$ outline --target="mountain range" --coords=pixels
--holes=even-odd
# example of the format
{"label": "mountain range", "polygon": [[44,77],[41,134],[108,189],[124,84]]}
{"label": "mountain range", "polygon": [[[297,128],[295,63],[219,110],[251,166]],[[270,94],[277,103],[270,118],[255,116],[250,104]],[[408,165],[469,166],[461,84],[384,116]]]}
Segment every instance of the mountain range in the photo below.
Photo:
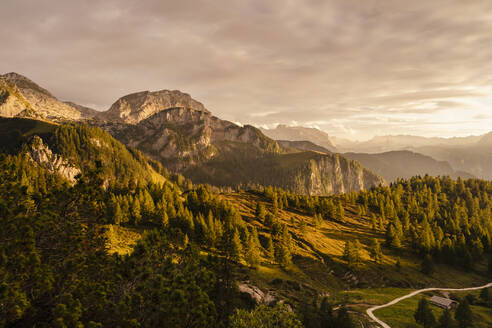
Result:
{"label": "mountain range", "polygon": [[61,102],[49,92],[27,78],[15,73],[11,73],[1,76],[0,101],[0,115],[6,117],[27,117],[57,122],[81,122],[102,128],[126,145],[140,150],[172,171],[180,173],[198,183],[206,183],[222,187],[270,185],[278,186],[298,193],[319,195],[357,191],[370,188],[385,183],[384,179],[364,167],[357,162],[336,154],[282,147],[274,140],[266,136],[258,128],[248,125],[243,127],[213,116],[204,106],[189,95],[176,90],[146,91],[134,93],[120,98],[106,112],[99,112],[68,102]]}
{"label": "mountain range", "polygon": [[388,181],[393,181],[398,177],[407,177],[415,175],[447,175],[465,178],[476,177],[486,179],[492,179],[492,168],[489,164],[492,160],[492,132],[485,135],[449,138],[430,138],[410,135],[378,136],[366,141],[361,142],[332,137],[326,132],[313,128],[297,127],[290,127],[282,125],[272,129],[263,129],[266,135],[273,136],[279,136],[281,142],[291,141],[307,141],[322,146],[319,142],[321,135],[324,140],[330,140],[334,148],[324,148],[330,152],[339,152],[348,158],[357,160],[364,166],[381,175]]}

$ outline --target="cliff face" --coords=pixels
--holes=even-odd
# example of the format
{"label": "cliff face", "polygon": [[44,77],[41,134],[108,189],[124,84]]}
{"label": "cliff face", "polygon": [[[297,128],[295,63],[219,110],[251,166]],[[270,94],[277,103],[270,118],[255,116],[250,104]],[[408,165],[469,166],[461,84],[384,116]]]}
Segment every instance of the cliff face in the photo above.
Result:
{"label": "cliff face", "polygon": [[280,148],[275,142],[265,137],[255,128],[251,126],[242,127],[227,121],[221,120],[213,116],[209,112],[184,108],[174,108],[161,111],[135,125],[107,123],[101,126],[129,146],[137,148],[164,163],[169,169],[180,170],[210,160],[226,152],[233,150],[239,144],[246,144],[260,152],[278,152]]}
{"label": "cliff face", "polygon": [[39,136],[35,135],[32,140],[27,146],[27,152],[31,159],[38,164],[43,166],[53,173],[57,173],[61,175],[66,178],[73,183],[76,181],[76,176],[81,173],[80,169],[72,165],[65,159],[61,156],[57,154],[54,154],[51,150],[43,141]]}
{"label": "cliff face", "polygon": [[370,171],[361,166],[358,162],[349,160],[338,154],[333,155],[323,155],[314,157],[306,166],[304,174],[310,177],[305,180],[304,185],[300,184],[294,187],[298,192],[319,195],[323,195],[337,193],[344,193],[352,191],[358,191],[370,188],[377,185],[385,183],[383,179]]}
{"label": "cliff face", "polygon": [[124,123],[135,124],[159,112],[172,108],[185,108],[207,113],[208,112],[201,103],[191,98],[191,96],[176,90],[173,91],[165,90],[155,92],[145,91],[131,94],[118,99],[107,112],[102,113],[97,117],[104,121]]}
{"label": "cliff face", "polygon": [[86,116],[74,107],[59,100],[46,90],[42,88],[32,81],[21,75],[14,73],[9,73],[4,75],[0,75],[0,116],[9,117],[27,117],[49,119],[57,121],[64,120],[72,121],[87,118]]}

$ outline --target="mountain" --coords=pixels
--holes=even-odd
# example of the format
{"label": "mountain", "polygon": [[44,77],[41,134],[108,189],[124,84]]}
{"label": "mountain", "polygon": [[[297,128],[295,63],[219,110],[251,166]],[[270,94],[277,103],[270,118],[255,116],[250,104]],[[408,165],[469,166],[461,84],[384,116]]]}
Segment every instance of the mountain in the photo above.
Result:
{"label": "mountain", "polygon": [[372,171],[380,175],[389,182],[395,182],[398,178],[405,179],[418,175],[423,176],[427,174],[433,176],[450,176],[454,178],[460,177],[466,179],[473,178],[473,175],[465,172],[458,172],[453,169],[449,163],[442,161],[437,161],[431,157],[409,151],[393,151],[377,154],[355,153],[345,153],[344,156],[352,160],[356,160]]}
{"label": "mountain", "polygon": [[[264,135],[259,129],[247,125],[242,127],[214,116],[200,103],[187,94],[176,90],[146,91],[133,93],[120,98],[106,112],[99,112],[69,102],[65,103],[59,101],[47,91],[28,79],[15,73],[3,75],[5,92],[3,97],[4,109],[1,116],[23,116],[41,119],[51,119],[59,122],[90,119],[88,123],[101,127],[109,132],[117,139],[132,149],[138,149],[173,172],[178,172],[198,183],[207,183],[218,186],[233,187],[244,185],[276,185],[300,193],[321,195],[365,189],[384,183],[383,179],[363,167],[359,163],[348,160],[339,155],[325,154],[325,149],[315,149],[312,145],[299,151],[300,143],[293,149],[282,147],[275,141]],[[328,135],[322,135],[325,144],[332,148]],[[92,139],[84,139],[88,145],[93,145]],[[314,129],[308,130],[313,134],[320,134]],[[77,137],[70,142],[80,142]],[[47,151],[42,157],[49,157]]]}
{"label": "mountain", "polygon": [[48,91],[27,78],[16,73],[9,73],[0,76],[0,116],[9,117],[19,116],[20,117],[30,117],[54,120],[68,120],[70,121],[88,118],[87,112],[81,111],[75,107],[59,100]]}
{"label": "mountain", "polygon": [[[278,143],[267,137],[257,128],[247,125],[243,127],[213,116],[210,112],[188,108],[172,108],[163,110],[135,124],[130,124],[107,122],[100,126],[127,145],[139,149],[161,163],[168,169],[179,172],[197,183],[207,183],[219,186],[259,185],[276,185],[299,193],[320,194],[338,193],[364,189],[383,183],[382,179],[357,163],[346,159],[339,155],[321,154],[310,151],[300,153],[281,148]],[[140,108],[132,108],[130,112],[139,113]]]}
{"label": "mountain", "polygon": [[277,143],[282,147],[288,149],[295,149],[303,151],[311,151],[323,153],[328,154],[332,153],[331,151],[310,141],[293,141],[281,140],[277,140]]}
{"label": "mountain", "polygon": [[336,146],[333,141],[331,137],[326,133],[320,130],[315,128],[311,128],[295,126],[278,125],[275,129],[265,129],[261,128],[261,131],[267,136],[275,140],[300,141],[310,141],[329,150],[331,152],[336,152]]}
{"label": "mountain", "polygon": [[167,109],[176,108],[186,108],[201,112],[208,112],[206,108],[199,102],[191,98],[189,94],[183,93],[179,91],[162,90],[153,92],[146,91],[130,94],[120,98],[113,104],[109,110],[98,115],[98,118],[105,121],[114,122],[135,124],[155,114]]}

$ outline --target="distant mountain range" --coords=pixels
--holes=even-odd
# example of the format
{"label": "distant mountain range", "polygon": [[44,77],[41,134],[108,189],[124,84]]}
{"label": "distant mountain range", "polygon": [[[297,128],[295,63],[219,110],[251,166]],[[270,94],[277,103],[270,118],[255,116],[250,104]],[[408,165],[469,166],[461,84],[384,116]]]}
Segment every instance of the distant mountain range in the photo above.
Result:
{"label": "distant mountain range", "polygon": [[326,133],[318,129],[314,128],[309,128],[305,127],[295,126],[278,125],[275,129],[270,129],[260,128],[263,133],[267,136],[275,140],[296,141],[309,141],[325,148],[332,152],[336,152],[337,148],[331,137]]}
{"label": "distant mountain range", "polygon": [[100,112],[69,102],[61,102],[49,92],[27,78],[15,73],[10,73],[0,77],[0,116],[9,117],[28,117],[46,121],[67,122],[79,122],[103,128],[127,146],[138,149],[161,163],[168,169],[182,174],[198,183],[207,183],[219,186],[275,185],[298,193],[322,195],[367,189],[385,182],[380,176],[365,168],[356,161],[350,160],[340,155],[317,150],[286,147],[267,137],[258,129],[252,126],[240,126],[213,116],[204,106],[189,95],[178,91],[163,90],[154,92],[146,91],[131,94],[118,99],[106,112]]}
{"label": "distant mountain range", "polygon": [[[464,178],[475,177],[492,180],[492,132],[481,136],[458,137],[454,138],[431,138],[407,135],[383,136],[375,137],[367,141],[360,142],[332,137],[322,131],[312,128],[282,126],[276,129],[264,130],[267,135],[280,135],[282,140],[308,141],[321,146],[319,137],[323,135],[323,140],[330,140],[334,148],[324,148],[328,151],[342,153],[345,157],[357,160],[364,166],[381,175],[390,182],[399,177],[406,177],[425,174],[434,175],[447,175]],[[297,145],[301,148],[305,148],[305,146]]]}

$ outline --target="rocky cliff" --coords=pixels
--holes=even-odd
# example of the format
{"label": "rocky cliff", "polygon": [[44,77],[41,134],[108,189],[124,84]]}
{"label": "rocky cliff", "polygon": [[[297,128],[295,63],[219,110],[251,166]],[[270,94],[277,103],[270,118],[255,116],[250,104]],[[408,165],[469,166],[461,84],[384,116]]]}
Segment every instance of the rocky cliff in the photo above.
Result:
{"label": "rocky cliff", "polygon": [[105,121],[135,124],[161,111],[173,108],[184,108],[206,113],[209,111],[199,102],[195,100],[188,94],[176,90],[172,91],[166,90],[162,90],[154,92],[146,91],[130,94],[119,99],[111,106],[109,110],[99,115],[98,118]]}
{"label": "rocky cliff", "polygon": [[28,117],[48,119],[57,121],[64,120],[72,121],[87,118],[85,114],[70,105],[59,100],[48,91],[44,89],[29,79],[16,73],[9,73],[0,76],[0,116],[9,117]]}
{"label": "rocky cliff", "polygon": [[57,173],[61,175],[66,178],[73,183],[76,181],[76,176],[81,173],[80,169],[71,164],[65,159],[61,156],[57,154],[54,154],[51,150],[43,141],[39,136],[35,135],[32,139],[30,143],[26,145],[27,153],[31,158],[36,163],[43,166],[53,173]]}

